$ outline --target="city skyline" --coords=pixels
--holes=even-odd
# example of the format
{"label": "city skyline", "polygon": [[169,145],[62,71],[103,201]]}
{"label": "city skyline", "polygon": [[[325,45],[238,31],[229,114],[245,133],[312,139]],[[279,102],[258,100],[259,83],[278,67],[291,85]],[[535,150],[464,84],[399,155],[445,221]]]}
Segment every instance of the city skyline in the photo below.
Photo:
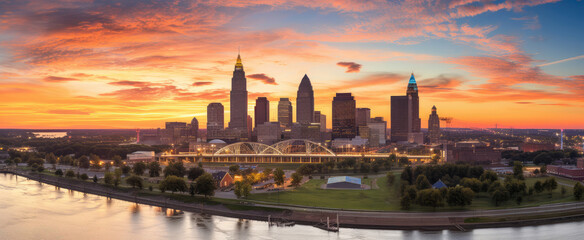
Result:
{"label": "city skyline", "polygon": [[[453,118],[451,127],[552,128],[583,128],[584,76],[580,67],[584,62],[584,50],[580,43],[584,34],[577,23],[582,21],[583,3],[572,1],[533,1],[505,2],[453,1],[423,5],[409,1],[397,3],[306,3],[294,2],[273,4],[261,3],[214,3],[200,4],[159,2],[154,4],[130,1],[116,5],[99,2],[94,3],[58,2],[52,4],[0,3],[0,18],[4,24],[0,29],[0,93],[4,97],[0,115],[0,128],[157,128],[174,121],[189,122],[195,116],[201,127],[206,126],[207,104],[220,101],[225,107],[225,120],[230,120],[229,95],[234,57],[239,46],[246,68],[248,99],[248,114],[252,115],[255,99],[262,96],[275,103],[281,98],[289,98],[295,114],[299,80],[307,73],[314,89],[314,110],[332,116],[331,102],[336,93],[351,92],[355,98],[357,108],[371,108],[371,115],[390,119],[390,96],[403,94],[408,77],[412,71],[418,81],[420,100],[420,115],[426,117],[434,104],[440,109],[440,116]],[[272,103],[270,121],[277,121],[277,105]],[[422,129],[428,126],[422,119]],[[157,13],[159,18],[147,17]],[[327,125],[332,126],[329,116]]]}

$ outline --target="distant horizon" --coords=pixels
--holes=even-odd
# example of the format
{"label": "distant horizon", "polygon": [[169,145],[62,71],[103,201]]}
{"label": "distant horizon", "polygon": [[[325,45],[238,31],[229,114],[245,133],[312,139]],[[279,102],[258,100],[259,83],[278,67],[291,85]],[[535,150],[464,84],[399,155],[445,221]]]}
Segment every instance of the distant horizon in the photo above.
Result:
{"label": "distant horizon", "polygon": [[335,93],[352,92],[358,108],[371,108],[371,117],[382,116],[390,125],[390,96],[405,95],[410,74],[414,73],[419,89],[421,126],[426,127],[431,108],[435,105],[439,116],[453,119],[450,126],[460,128],[493,128],[496,124],[501,128],[530,129],[584,129],[584,47],[581,42],[584,37],[584,4],[580,1],[556,0],[496,1],[316,1],[259,1],[233,2],[229,1],[189,2],[160,1],[84,2],[69,1],[0,3],[0,97],[0,127],[26,129],[104,129],[163,128],[166,121],[189,122],[195,116],[202,127],[206,125],[206,106],[213,101],[224,105],[226,124],[230,118],[231,80],[238,53],[247,79],[248,113],[252,118],[256,97],[266,97],[270,102],[270,121],[277,120],[277,99],[289,97],[293,108],[293,121],[296,122],[296,92],[304,75],[309,76],[314,92],[314,110],[327,115],[327,127],[332,125],[332,100]]}

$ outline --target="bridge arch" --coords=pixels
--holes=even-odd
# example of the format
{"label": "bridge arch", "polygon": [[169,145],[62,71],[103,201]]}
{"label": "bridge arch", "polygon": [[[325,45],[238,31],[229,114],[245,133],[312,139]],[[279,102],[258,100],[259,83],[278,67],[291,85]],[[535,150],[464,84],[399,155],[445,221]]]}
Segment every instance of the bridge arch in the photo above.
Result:
{"label": "bridge arch", "polygon": [[303,139],[291,139],[289,140],[285,140],[271,145],[274,149],[278,151],[282,154],[319,154],[331,156],[336,156],[336,154],[329,149],[325,147],[318,143],[309,140]]}
{"label": "bridge arch", "polygon": [[226,146],[216,151],[214,155],[235,154],[253,154],[257,155],[262,154],[272,154],[281,155],[283,153],[273,147],[265,144],[254,142],[238,142]]}

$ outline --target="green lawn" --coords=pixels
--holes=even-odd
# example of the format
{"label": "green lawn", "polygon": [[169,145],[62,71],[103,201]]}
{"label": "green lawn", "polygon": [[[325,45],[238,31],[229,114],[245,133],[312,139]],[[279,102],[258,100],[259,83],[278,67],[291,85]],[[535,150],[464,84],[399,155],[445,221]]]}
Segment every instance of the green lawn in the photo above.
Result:
{"label": "green lawn", "polygon": [[[399,173],[395,173],[395,179],[394,183],[390,188],[386,183],[386,177],[377,178],[377,184],[380,189],[364,190],[327,190],[319,188],[327,180],[313,179],[294,190],[279,192],[253,194],[248,198],[251,200],[309,206],[320,207],[346,209],[373,210],[400,210],[400,202],[398,194],[400,184]],[[448,211],[494,209],[524,207],[536,206],[546,204],[575,201],[572,194],[572,187],[575,182],[567,179],[555,178],[560,183],[565,183],[571,186],[565,186],[566,192],[563,196],[561,193],[561,187],[565,185],[558,184],[558,188],[553,191],[551,195],[547,191],[529,196],[523,196],[521,204],[518,206],[514,198],[497,206],[492,202],[488,193],[480,193],[475,197],[471,206],[463,207],[450,207],[445,202],[445,206],[435,209],[428,207],[423,207],[413,203],[411,211]],[[537,180],[544,181],[546,177],[539,178],[527,178],[526,181],[528,188],[534,184]],[[363,184],[370,184],[371,179],[363,179]]]}
{"label": "green lawn", "polygon": [[[377,184],[380,189],[362,190],[328,190],[320,189],[321,185],[326,183],[326,180],[317,179],[313,179],[295,190],[280,192],[276,192],[257,194],[253,194],[248,198],[252,200],[286,203],[287,204],[312,206],[321,207],[347,209],[382,210],[399,210],[399,199],[397,198],[398,184],[399,181],[395,181],[393,187],[388,187],[386,183],[386,177],[377,178]],[[370,184],[371,179],[363,179],[363,184]]]}

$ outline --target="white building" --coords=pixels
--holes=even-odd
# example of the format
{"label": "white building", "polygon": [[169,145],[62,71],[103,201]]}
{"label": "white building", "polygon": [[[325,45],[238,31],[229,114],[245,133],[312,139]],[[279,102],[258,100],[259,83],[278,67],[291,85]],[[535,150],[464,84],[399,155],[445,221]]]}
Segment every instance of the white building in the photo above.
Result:
{"label": "white building", "polygon": [[145,162],[150,162],[155,161],[155,152],[153,151],[137,151],[129,154],[127,154],[127,158],[126,162],[128,163]]}

